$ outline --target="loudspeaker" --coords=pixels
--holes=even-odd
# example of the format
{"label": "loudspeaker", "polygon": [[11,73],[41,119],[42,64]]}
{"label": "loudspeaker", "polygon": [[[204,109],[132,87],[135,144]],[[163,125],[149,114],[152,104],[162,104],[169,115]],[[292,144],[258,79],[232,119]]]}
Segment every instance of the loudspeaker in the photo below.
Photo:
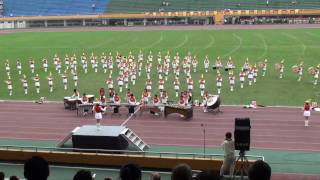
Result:
{"label": "loudspeaker", "polygon": [[238,150],[242,151],[246,151],[250,150],[250,128],[251,130],[250,122],[250,118],[235,118],[235,128],[234,133],[235,145],[235,149]]}

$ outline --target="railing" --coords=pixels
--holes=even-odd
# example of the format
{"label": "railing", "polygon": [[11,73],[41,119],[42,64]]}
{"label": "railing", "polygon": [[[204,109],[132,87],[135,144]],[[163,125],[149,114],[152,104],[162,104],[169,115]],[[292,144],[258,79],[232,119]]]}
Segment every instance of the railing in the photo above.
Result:
{"label": "railing", "polygon": [[[48,147],[26,146],[1,145],[0,150],[9,150],[13,151],[15,150],[19,151],[44,152],[56,152],[63,153],[67,154],[71,152],[74,153],[94,153],[97,155],[104,155],[108,154],[108,155],[131,156],[151,157],[166,158],[174,158],[178,159],[181,158],[185,158],[198,159],[198,158],[211,160],[218,159],[223,159],[224,154],[214,154],[192,153],[186,153],[168,152],[140,151],[118,150],[95,149],[91,149],[69,148],[64,148]],[[264,156],[250,155],[246,155],[247,159],[250,160],[264,160]]]}

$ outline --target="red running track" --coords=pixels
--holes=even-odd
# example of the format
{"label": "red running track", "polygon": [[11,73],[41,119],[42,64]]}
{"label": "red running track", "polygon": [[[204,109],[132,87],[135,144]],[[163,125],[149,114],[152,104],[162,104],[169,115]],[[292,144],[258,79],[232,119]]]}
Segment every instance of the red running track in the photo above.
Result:
{"label": "red running track", "polygon": [[[203,113],[200,108],[195,109],[193,119],[185,121],[175,114],[169,115],[168,118],[158,117],[152,115],[146,112],[141,116],[137,112],[137,116],[129,120],[126,125],[133,130],[144,140],[149,144],[160,145],[183,146],[202,147],[203,131],[201,124],[205,124],[206,134],[206,139],[208,147],[220,147],[221,141],[224,137],[225,131],[234,131],[234,117],[251,117],[251,128],[252,148],[290,150],[320,151],[320,113],[314,112],[310,119],[310,127],[305,128],[302,113],[302,109],[296,108],[276,108],[244,109],[240,107],[229,107],[221,107],[222,113]],[[15,139],[50,140],[62,140],[73,128],[86,124],[95,124],[95,120],[92,116],[82,117],[83,116],[76,117],[76,111],[64,110],[62,103],[50,103],[41,105],[27,102],[8,102],[4,103],[0,103],[0,138]],[[101,125],[121,125],[127,118],[127,109],[121,109],[121,116],[111,116],[109,111],[104,117]]]}

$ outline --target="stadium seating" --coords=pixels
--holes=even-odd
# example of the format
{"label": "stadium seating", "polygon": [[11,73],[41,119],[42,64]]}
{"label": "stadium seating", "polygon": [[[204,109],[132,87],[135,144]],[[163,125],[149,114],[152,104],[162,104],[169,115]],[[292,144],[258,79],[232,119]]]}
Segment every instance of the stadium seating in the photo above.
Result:
{"label": "stadium seating", "polygon": [[4,16],[38,16],[71,15],[96,14],[100,14],[106,11],[106,5],[109,0],[29,0],[25,1],[17,0],[4,0]]}
{"label": "stadium seating", "polygon": [[[164,11],[185,11],[208,10],[213,10],[236,9],[315,9],[320,8],[320,0],[110,0],[107,7],[107,12],[140,12],[159,11],[160,9]],[[168,2],[168,6],[162,6],[162,1]]]}

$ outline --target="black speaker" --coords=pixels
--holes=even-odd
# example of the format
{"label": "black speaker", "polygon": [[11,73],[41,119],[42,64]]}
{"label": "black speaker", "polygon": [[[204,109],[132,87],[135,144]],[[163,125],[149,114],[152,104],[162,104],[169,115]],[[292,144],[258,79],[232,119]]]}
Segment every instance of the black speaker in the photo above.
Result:
{"label": "black speaker", "polygon": [[234,133],[235,145],[235,149],[238,150],[242,151],[246,151],[250,150],[250,128],[251,130],[250,122],[250,118],[235,118],[235,128]]}

